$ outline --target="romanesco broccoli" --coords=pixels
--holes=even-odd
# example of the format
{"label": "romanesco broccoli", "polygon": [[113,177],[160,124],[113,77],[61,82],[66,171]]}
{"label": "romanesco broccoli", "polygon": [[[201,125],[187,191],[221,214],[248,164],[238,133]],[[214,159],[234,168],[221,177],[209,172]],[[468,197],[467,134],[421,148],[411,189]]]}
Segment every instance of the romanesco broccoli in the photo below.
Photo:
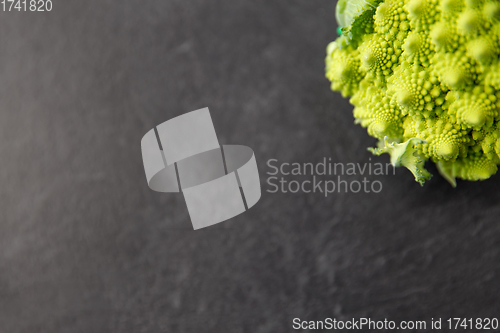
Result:
{"label": "romanesco broccoli", "polygon": [[431,176],[423,167],[424,162],[429,159],[436,163],[439,172],[455,187],[457,178],[472,180],[484,180],[496,173],[500,157],[500,0],[339,0],[336,13],[340,36],[327,47],[326,76],[331,82],[332,90],[340,91],[344,97],[351,96],[350,101],[354,106],[353,113],[357,123],[365,127],[370,135],[380,140],[379,148],[370,150],[375,154],[389,153],[394,166],[405,165],[422,185]]}

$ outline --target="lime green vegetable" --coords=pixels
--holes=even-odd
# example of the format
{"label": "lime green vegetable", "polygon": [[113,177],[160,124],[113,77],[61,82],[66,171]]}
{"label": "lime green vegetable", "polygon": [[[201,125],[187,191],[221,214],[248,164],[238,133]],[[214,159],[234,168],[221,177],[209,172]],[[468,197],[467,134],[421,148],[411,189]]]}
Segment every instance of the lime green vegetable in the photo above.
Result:
{"label": "lime green vegetable", "polygon": [[326,76],[331,82],[332,90],[340,91],[344,97],[351,96],[350,101],[354,106],[353,113],[357,123],[365,127],[370,135],[380,140],[379,149],[370,149],[374,154],[389,153],[394,166],[405,165],[422,185],[431,176],[423,167],[424,162],[429,159],[436,163],[439,171],[452,185],[456,186],[455,178],[470,180],[484,180],[495,174],[500,163],[500,0],[339,0],[336,14],[340,36],[327,47]]}

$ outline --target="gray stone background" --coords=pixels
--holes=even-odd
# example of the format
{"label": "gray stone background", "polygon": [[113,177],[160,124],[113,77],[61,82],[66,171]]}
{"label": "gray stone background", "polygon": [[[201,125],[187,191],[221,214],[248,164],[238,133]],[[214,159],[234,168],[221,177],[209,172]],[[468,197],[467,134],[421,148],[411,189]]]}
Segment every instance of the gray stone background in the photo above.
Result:
{"label": "gray stone background", "polygon": [[[500,178],[496,176],[485,182],[459,182],[457,190],[450,187],[430,165],[434,178],[421,188],[406,169],[398,170],[395,175],[379,177],[384,189],[378,194],[337,193],[326,198],[321,194],[267,193],[267,160],[274,158],[282,162],[320,162],[325,156],[344,163],[388,162],[388,156],[372,157],[365,148],[376,144],[363,128],[354,124],[349,101],[330,91],[324,72],[325,45],[336,37],[335,0],[244,1],[164,0],[54,0],[51,13],[0,13],[0,332],[14,333],[29,332],[292,332],[292,319],[361,318],[428,321],[436,317],[499,317]],[[155,193],[147,188],[140,154],[140,138],[154,126],[173,117],[208,105],[221,143],[248,145],[254,149],[260,170],[263,194],[259,203],[248,212],[229,221],[198,231],[193,231],[182,195]]]}

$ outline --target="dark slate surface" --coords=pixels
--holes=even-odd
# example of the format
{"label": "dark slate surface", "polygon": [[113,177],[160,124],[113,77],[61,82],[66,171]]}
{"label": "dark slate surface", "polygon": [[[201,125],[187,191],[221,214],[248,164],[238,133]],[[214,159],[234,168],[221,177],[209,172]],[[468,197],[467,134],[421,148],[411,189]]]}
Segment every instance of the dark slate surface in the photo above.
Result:
{"label": "dark slate surface", "polygon": [[[365,163],[371,160],[366,149],[376,142],[354,123],[349,102],[331,91],[323,74],[325,46],[335,37],[334,0],[299,1],[106,0],[54,1],[52,13],[0,13],[0,182],[0,333],[49,332],[292,332],[292,318],[313,320],[330,317],[344,320],[363,317],[398,320],[428,320],[439,317],[493,317],[499,315],[500,177],[481,183],[460,182],[455,190],[437,175],[421,189],[407,170],[398,170],[395,175],[374,178],[384,183],[381,194],[337,193],[326,198],[321,194],[268,194],[266,161],[273,158],[283,162],[317,162],[328,156],[334,161]],[[255,149],[264,193],[259,203],[248,212],[229,221],[193,232],[182,196],[151,192],[146,185],[140,151],[140,139],[150,128],[170,118],[208,105],[222,144],[245,144]],[[362,180],[363,176],[349,176],[348,180]],[[388,162],[387,155],[372,160]]]}

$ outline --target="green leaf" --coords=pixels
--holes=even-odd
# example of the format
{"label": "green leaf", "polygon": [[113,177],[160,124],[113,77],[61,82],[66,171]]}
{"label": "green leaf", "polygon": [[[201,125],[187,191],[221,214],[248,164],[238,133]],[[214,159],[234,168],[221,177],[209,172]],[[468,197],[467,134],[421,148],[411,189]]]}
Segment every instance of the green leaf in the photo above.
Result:
{"label": "green leaf", "polygon": [[389,142],[387,135],[384,139],[384,146],[381,148],[369,148],[367,149],[375,155],[380,155],[384,153],[389,153],[391,164],[395,167],[404,166],[413,173],[415,179],[423,187],[425,180],[431,179],[431,175],[424,167],[424,161],[418,151],[418,145],[426,143],[424,140],[417,138],[412,138],[402,143],[393,142]]}

